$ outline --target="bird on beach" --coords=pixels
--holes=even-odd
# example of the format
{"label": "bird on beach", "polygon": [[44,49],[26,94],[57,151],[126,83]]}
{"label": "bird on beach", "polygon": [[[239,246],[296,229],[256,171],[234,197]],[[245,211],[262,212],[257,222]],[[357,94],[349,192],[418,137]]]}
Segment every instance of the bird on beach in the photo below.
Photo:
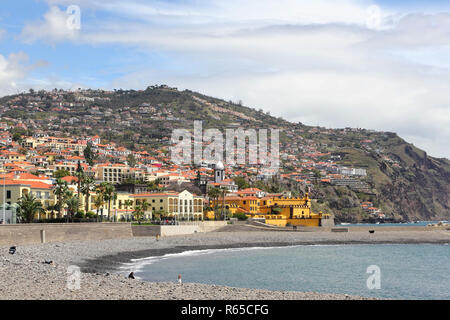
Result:
{"label": "bird on beach", "polygon": [[134,274],[134,272],[131,272],[128,277],[130,279],[135,279]]}

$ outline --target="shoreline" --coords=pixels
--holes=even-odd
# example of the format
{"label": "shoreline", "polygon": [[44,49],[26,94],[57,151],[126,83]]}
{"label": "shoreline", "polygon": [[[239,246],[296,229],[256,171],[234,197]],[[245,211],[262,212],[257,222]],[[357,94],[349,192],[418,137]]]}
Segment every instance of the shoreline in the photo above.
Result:
{"label": "shoreline", "polygon": [[90,260],[86,260],[85,263],[81,264],[82,272],[90,273],[107,272],[120,272],[119,268],[125,263],[129,263],[134,259],[142,259],[154,257],[161,257],[168,254],[178,254],[190,251],[223,249],[266,248],[275,248],[301,246],[332,245],[380,245],[401,244],[405,245],[420,244],[439,244],[444,245],[449,243],[449,241],[432,241],[428,242],[420,241],[416,242],[406,241],[382,241],[369,243],[364,241],[325,241],[320,243],[298,242],[289,243],[281,242],[259,243],[212,245],[179,246],[159,249],[149,249],[137,251],[124,252],[120,252],[116,254],[103,256]]}
{"label": "shoreline", "polygon": [[[165,237],[158,241],[153,237],[91,241],[77,241],[18,246],[16,254],[9,255],[6,247],[1,247],[0,260],[0,299],[190,299],[194,300],[211,299],[366,299],[362,297],[349,296],[345,294],[287,291],[273,291],[258,289],[251,289],[193,283],[185,283],[181,286],[177,283],[153,282],[129,279],[121,274],[119,268],[133,259],[145,258],[183,252],[190,250],[225,249],[259,247],[279,247],[299,245],[337,245],[360,244],[450,244],[450,232],[445,230],[432,231],[390,231],[373,233],[352,231],[348,233],[316,232],[222,232],[200,233],[190,235]],[[81,290],[67,290],[67,268],[70,264],[81,268]],[[53,261],[48,265],[43,261]]]}
{"label": "shoreline", "polygon": [[[196,250],[227,249],[261,247],[282,247],[306,245],[349,245],[382,244],[450,244],[450,232],[446,230],[416,231],[402,230],[404,231],[379,231],[374,234],[369,234],[365,232],[354,231],[347,233],[317,232],[300,233],[296,232],[280,232],[272,231],[269,233],[262,232],[253,232],[246,234],[239,232],[213,232],[204,234],[202,243],[188,244],[181,244],[174,239],[181,238],[191,239],[192,235],[166,237],[159,241],[153,241],[161,247],[148,249],[131,251],[121,251],[114,254],[106,255],[86,260],[81,265],[83,272],[91,273],[100,271],[103,272],[118,272],[117,268],[133,259],[139,259],[162,256],[168,254],[176,254],[188,251]],[[227,234],[240,235],[236,238],[222,237],[216,237]],[[239,242],[243,235],[252,242]],[[164,246],[165,242],[167,242],[174,245]],[[261,237],[261,233],[265,236]],[[168,241],[169,238],[173,239]]]}

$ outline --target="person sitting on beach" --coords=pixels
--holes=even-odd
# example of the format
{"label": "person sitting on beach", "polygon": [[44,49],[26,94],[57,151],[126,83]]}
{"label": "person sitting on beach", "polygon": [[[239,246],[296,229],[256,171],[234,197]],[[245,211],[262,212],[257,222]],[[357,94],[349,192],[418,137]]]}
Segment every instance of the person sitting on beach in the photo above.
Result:
{"label": "person sitting on beach", "polygon": [[134,272],[131,272],[128,277],[130,279],[135,279],[134,274]]}

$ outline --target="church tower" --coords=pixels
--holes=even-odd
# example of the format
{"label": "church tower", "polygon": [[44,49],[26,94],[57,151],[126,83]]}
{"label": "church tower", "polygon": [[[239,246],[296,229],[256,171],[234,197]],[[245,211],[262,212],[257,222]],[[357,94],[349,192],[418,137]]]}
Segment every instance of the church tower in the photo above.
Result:
{"label": "church tower", "polygon": [[219,183],[223,181],[225,177],[224,174],[224,166],[222,162],[220,160],[214,167],[214,181],[215,183]]}

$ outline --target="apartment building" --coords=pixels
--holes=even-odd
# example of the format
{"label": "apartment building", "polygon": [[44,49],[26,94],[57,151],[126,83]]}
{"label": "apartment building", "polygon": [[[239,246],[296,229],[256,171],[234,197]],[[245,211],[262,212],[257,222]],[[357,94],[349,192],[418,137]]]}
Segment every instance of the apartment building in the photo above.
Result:
{"label": "apartment building", "polygon": [[156,212],[161,212],[165,215],[175,217],[178,219],[188,219],[201,220],[203,215],[203,197],[195,195],[186,190],[178,193],[176,192],[150,193],[133,194],[123,197],[118,196],[117,207],[118,211],[123,216],[123,211],[125,205],[124,201],[127,197],[133,201],[133,208],[140,204],[145,200],[149,205],[149,209],[147,215],[150,216]]}
{"label": "apartment building", "polygon": [[129,167],[127,165],[121,164],[101,164],[103,165],[98,165],[96,169],[97,175],[97,179],[104,182],[108,182],[113,184],[117,184],[122,182],[123,178],[123,174],[129,171]]}

